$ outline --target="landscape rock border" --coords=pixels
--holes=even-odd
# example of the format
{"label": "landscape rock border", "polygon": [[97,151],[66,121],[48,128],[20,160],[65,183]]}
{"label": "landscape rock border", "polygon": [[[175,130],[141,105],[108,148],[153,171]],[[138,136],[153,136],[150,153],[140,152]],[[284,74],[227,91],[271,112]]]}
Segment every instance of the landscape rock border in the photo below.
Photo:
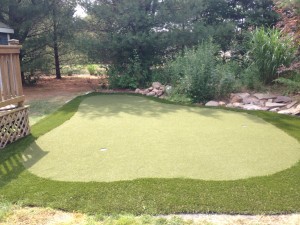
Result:
{"label": "landscape rock border", "polygon": [[291,97],[266,93],[256,93],[252,94],[246,93],[232,93],[228,103],[224,103],[223,101],[210,101],[205,104],[205,106],[212,107],[218,107],[222,106],[230,108],[237,108],[247,110],[258,110],[276,112],[280,114],[300,116],[300,104],[298,101],[294,101]]}
{"label": "landscape rock border", "polygon": [[[227,102],[223,101],[210,101],[205,104],[205,106],[210,107],[220,107],[237,108],[245,110],[258,110],[276,112],[280,114],[300,116],[300,102],[293,100],[290,96],[279,95],[267,93],[255,93],[251,94],[246,92],[242,93],[232,93],[228,101]],[[136,89],[134,93],[155,97],[164,98],[171,87],[162,85],[160,82],[153,82],[151,87],[144,89]]]}

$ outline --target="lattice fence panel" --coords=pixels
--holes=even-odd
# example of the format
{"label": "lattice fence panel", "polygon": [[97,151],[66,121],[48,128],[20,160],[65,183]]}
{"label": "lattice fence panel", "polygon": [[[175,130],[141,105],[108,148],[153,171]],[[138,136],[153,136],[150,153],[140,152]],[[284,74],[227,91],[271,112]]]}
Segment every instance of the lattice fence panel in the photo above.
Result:
{"label": "lattice fence panel", "polygon": [[28,113],[28,108],[26,107],[21,107],[16,109],[8,111],[2,114],[2,116],[0,113],[0,149],[3,149],[6,145],[11,143],[19,139],[28,135],[29,135],[30,131]]}

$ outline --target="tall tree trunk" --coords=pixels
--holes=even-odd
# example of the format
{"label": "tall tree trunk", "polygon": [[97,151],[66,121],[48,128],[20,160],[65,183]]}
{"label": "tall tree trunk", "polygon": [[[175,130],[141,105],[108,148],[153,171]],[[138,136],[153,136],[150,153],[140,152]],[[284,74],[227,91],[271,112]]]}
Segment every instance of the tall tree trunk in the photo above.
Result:
{"label": "tall tree trunk", "polygon": [[53,11],[53,45],[54,55],[55,63],[56,79],[61,79],[60,63],[59,56],[58,40],[57,27],[57,14],[56,7],[57,5],[55,1]]}

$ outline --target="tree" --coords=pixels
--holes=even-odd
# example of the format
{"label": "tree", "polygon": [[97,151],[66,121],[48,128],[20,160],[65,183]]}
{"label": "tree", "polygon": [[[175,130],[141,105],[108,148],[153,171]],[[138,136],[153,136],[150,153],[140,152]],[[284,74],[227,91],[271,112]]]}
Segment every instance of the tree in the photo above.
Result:
{"label": "tree", "polygon": [[[37,33],[36,26],[38,24],[42,21],[46,14],[46,8],[45,1],[27,0],[0,0],[0,6],[1,4],[0,13],[0,20],[9,25],[13,28],[15,33],[11,37],[18,39],[21,44],[25,44],[28,39],[32,37],[36,37]],[[29,50],[26,47],[21,49],[20,60],[22,63],[22,81],[25,82],[24,67],[28,68],[28,64],[24,66],[23,59],[26,58],[30,54],[31,54],[36,50],[42,49],[43,47],[41,42],[36,42],[34,47]],[[27,60],[27,63],[31,62],[33,60]]]}
{"label": "tree", "polygon": [[46,20],[44,26],[48,25],[49,29],[49,33],[48,46],[53,50],[56,79],[61,79],[61,72],[60,63],[61,65],[60,57],[63,52],[67,47],[69,42],[73,39],[74,29],[74,17],[73,17],[75,10],[76,4],[76,0],[48,0],[49,9],[49,16]]}

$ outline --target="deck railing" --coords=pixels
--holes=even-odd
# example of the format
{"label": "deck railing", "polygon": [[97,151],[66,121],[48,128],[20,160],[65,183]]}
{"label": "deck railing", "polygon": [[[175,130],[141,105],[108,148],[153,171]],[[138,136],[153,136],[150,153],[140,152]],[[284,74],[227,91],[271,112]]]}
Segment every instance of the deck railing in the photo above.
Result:
{"label": "deck railing", "polygon": [[19,57],[20,51],[20,46],[12,45],[0,45],[0,108],[8,105],[15,104],[19,106],[22,106],[25,99],[23,93],[21,78],[21,74]]}
{"label": "deck railing", "polygon": [[20,46],[14,45],[0,45],[0,149],[4,148],[7,145],[23,137],[27,136],[30,132],[29,122],[28,115],[28,106],[23,106],[25,98],[23,94],[19,56],[20,52]]}

